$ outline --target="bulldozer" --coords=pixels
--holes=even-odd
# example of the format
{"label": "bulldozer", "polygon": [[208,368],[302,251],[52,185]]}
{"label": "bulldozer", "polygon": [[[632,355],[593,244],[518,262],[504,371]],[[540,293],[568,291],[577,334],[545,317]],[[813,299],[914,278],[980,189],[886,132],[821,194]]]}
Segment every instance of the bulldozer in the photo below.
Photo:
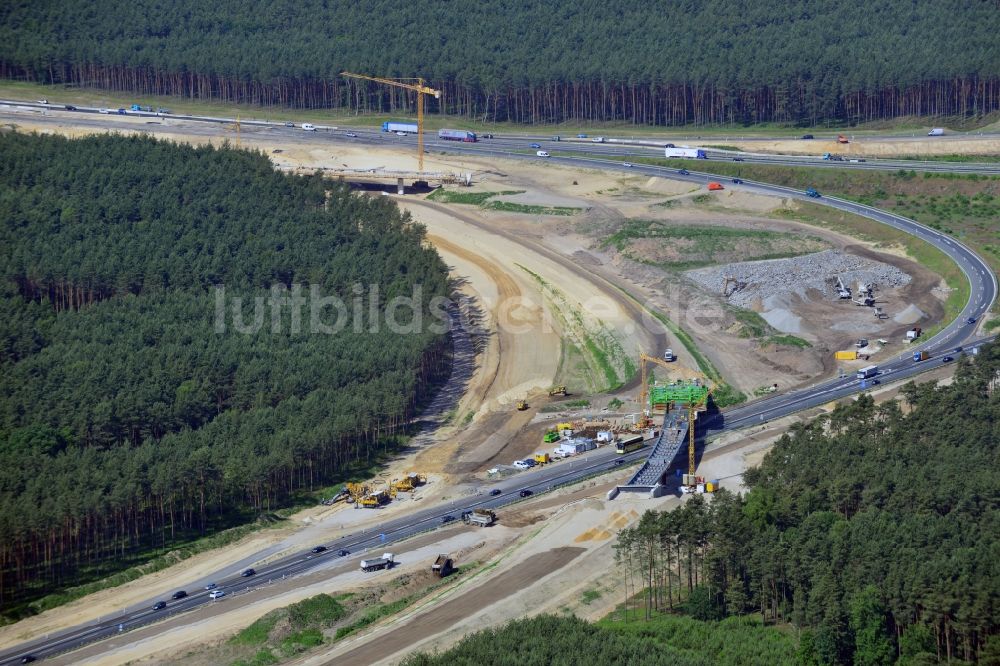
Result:
{"label": "bulldozer", "polygon": [[523,411],[527,410],[528,406],[526,400],[522,399],[523,400],[518,400],[516,404],[516,409],[519,411]]}
{"label": "bulldozer", "polygon": [[566,386],[562,385],[555,386],[549,389],[549,396],[567,396],[567,391]]}

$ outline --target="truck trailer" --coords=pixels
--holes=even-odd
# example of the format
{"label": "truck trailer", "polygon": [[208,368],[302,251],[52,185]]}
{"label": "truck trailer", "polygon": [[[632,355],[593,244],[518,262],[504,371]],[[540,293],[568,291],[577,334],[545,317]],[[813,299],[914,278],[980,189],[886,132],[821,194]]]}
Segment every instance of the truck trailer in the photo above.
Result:
{"label": "truck trailer", "polygon": [[383,553],[381,557],[370,559],[363,559],[360,564],[361,571],[369,572],[391,568],[394,562],[394,554],[386,552],[388,553]]}
{"label": "truck trailer", "polygon": [[468,142],[477,142],[477,137],[475,133],[463,130],[441,129],[438,133],[438,138],[444,140]]}
{"label": "truck trailer", "polygon": [[416,134],[418,131],[418,127],[416,124],[387,121],[382,124],[382,132],[399,132]]}
{"label": "truck trailer", "polygon": [[926,360],[931,357],[927,351],[917,351],[913,353],[913,361],[918,362]]}
{"label": "truck trailer", "polygon": [[857,379],[862,380],[874,377],[878,374],[878,365],[872,365],[861,369],[857,373]]}
{"label": "truck trailer", "polygon": [[673,148],[669,147],[665,149],[665,158],[681,158],[704,159],[708,159],[705,150],[696,148]]}
{"label": "truck trailer", "polygon": [[844,360],[848,361],[857,360],[858,356],[858,352],[855,350],[848,350],[844,351],[839,351],[835,352],[835,360]]}

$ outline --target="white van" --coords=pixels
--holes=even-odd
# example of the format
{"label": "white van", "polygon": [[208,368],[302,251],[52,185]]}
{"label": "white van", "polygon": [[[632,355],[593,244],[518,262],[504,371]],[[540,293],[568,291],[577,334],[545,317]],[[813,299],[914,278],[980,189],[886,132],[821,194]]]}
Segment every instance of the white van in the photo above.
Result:
{"label": "white van", "polygon": [[316,127],[314,125],[307,123],[303,123],[301,127],[305,131],[316,131]]}
{"label": "white van", "polygon": [[540,150],[535,153],[539,157],[550,157],[550,154],[546,151]]}
{"label": "white van", "polygon": [[933,128],[928,134],[928,136],[943,136],[944,132],[943,128]]}

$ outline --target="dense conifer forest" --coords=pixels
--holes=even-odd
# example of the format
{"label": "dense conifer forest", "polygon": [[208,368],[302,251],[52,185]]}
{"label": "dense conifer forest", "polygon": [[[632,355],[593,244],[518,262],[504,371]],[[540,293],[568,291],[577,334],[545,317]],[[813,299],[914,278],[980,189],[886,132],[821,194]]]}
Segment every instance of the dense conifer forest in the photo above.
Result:
{"label": "dense conifer forest", "polygon": [[974,364],[963,357],[954,384],[942,387],[909,384],[902,389],[903,400],[876,405],[868,395],[808,424],[798,425],[769,452],[760,467],[746,472],[747,494],[691,495],[681,507],[668,512],[647,511],[636,524],[619,532],[613,575],[626,586],[628,601],[605,619],[591,624],[573,617],[535,616],[469,635],[448,651],[410,656],[403,666],[562,664],[639,665],[835,664],[922,666],[940,663],[1000,664],[1000,408],[1000,346],[984,347]]}
{"label": "dense conifer forest", "polygon": [[216,2],[133,0],[24,0],[0,4],[0,77],[98,87],[114,90],[304,108],[335,108],[365,112],[409,112],[412,101],[404,92],[339,77],[342,69],[389,77],[423,77],[445,93],[430,109],[481,121],[550,122],[622,121],[642,125],[778,121],[813,125],[822,121],[857,122],[911,115],[980,114],[1000,110],[1000,17],[995,0],[919,0],[870,3],[866,0],[707,0],[515,2],[511,0],[457,5],[443,0],[408,2],[301,0],[220,0]]}
{"label": "dense conifer forest", "polygon": [[[390,447],[436,378],[449,367],[449,346],[439,324],[446,318],[433,300],[448,293],[446,269],[417,226],[389,200],[353,194],[319,178],[279,174],[263,154],[226,149],[180,146],[147,138],[107,136],[78,139],[8,133],[0,135],[0,464],[0,608],[10,608],[46,590],[96,576],[150,552],[276,508],[297,492],[318,488]],[[389,299],[415,293],[418,313],[429,324],[402,336],[381,323]],[[324,297],[340,296],[348,311],[340,331],[332,307],[319,311],[321,329],[312,322],[311,287]],[[295,309],[291,300],[293,285],[301,285],[305,304]],[[406,323],[413,316],[404,307],[393,312],[397,322]],[[254,298],[265,298],[258,326]],[[245,299],[237,320],[234,297]],[[275,318],[271,298],[282,307]]]}

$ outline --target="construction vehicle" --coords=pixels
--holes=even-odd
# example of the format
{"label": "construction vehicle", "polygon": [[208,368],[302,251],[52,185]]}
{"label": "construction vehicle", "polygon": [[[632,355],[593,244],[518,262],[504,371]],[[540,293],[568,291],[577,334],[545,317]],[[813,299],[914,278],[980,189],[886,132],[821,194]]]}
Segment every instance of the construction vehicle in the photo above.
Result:
{"label": "construction vehicle", "polygon": [[840,144],[848,144],[849,142],[848,138],[844,135],[840,134],[837,138],[837,142]]}
{"label": "construction vehicle", "polygon": [[451,574],[454,570],[454,565],[453,561],[448,554],[439,554],[431,566],[431,571],[439,577],[443,578]]}
{"label": "construction vehicle", "polygon": [[[727,298],[741,289],[746,288],[747,283],[732,276],[724,276],[722,291],[722,295]],[[730,292],[728,288],[730,284],[733,284],[733,290]]]}
{"label": "construction vehicle", "polygon": [[549,393],[550,396],[556,396],[558,395],[563,396],[567,396],[567,391],[566,386],[562,385],[554,386],[554,387],[550,388]]}
{"label": "construction vehicle", "polygon": [[673,352],[672,348],[668,348],[664,351],[664,355],[663,357],[664,361],[671,362],[675,361],[676,357]]}
{"label": "construction vehicle", "polygon": [[362,571],[369,572],[385,569],[390,569],[394,563],[394,554],[386,552],[379,558],[367,559],[363,559],[360,563],[360,567]]}
{"label": "construction vehicle", "polygon": [[533,458],[534,462],[540,465],[548,464],[551,460],[550,454],[546,453],[534,453]]}
{"label": "construction vehicle", "polygon": [[516,409],[519,411],[523,411],[527,410],[528,406],[526,400],[522,399],[523,400],[518,400],[516,404]]}
{"label": "construction vehicle", "polygon": [[553,431],[547,431],[543,437],[543,443],[552,443],[557,442],[560,438],[559,432]]}
{"label": "construction vehicle", "polygon": [[858,352],[855,350],[850,350],[848,351],[839,351],[835,352],[835,360],[850,361],[857,360],[858,356]]}
{"label": "construction vehicle", "polygon": [[722,184],[718,182],[708,182],[707,190],[712,191],[716,191],[725,190]]}
{"label": "construction vehicle", "polygon": [[361,498],[359,505],[365,508],[378,508],[390,502],[391,496],[387,491],[379,490]]}
{"label": "construction vehicle", "polygon": [[[435,99],[439,99],[442,91],[425,86],[423,78],[409,79],[395,79],[363,75],[344,71],[340,75],[352,78],[371,81],[416,92],[417,120],[417,136],[418,170],[421,174],[424,170],[424,138],[423,134],[424,114],[424,95],[433,95]],[[413,80],[417,83],[409,83]]]}
{"label": "construction vehicle", "polygon": [[466,524],[484,527],[492,525],[496,520],[496,513],[487,509],[473,509],[475,510],[463,512],[462,519]]}
{"label": "construction vehicle", "polygon": [[841,299],[850,299],[852,295],[850,288],[845,285],[841,279],[840,276],[836,276],[837,284],[838,297]]}
{"label": "construction vehicle", "polygon": [[410,473],[401,479],[393,479],[390,483],[390,488],[398,492],[409,492],[426,483],[426,477],[423,476],[416,473]]}
{"label": "construction vehicle", "polygon": [[573,431],[573,423],[569,422],[558,422],[556,428],[557,431],[569,430]]}
{"label": "construction vehicle", "polygon": [[874,296],[875,286],[873,283],[858,282],[858,297],[851,299],[855,304],[861,306],[873,307],[875,304],[875,300]]}

